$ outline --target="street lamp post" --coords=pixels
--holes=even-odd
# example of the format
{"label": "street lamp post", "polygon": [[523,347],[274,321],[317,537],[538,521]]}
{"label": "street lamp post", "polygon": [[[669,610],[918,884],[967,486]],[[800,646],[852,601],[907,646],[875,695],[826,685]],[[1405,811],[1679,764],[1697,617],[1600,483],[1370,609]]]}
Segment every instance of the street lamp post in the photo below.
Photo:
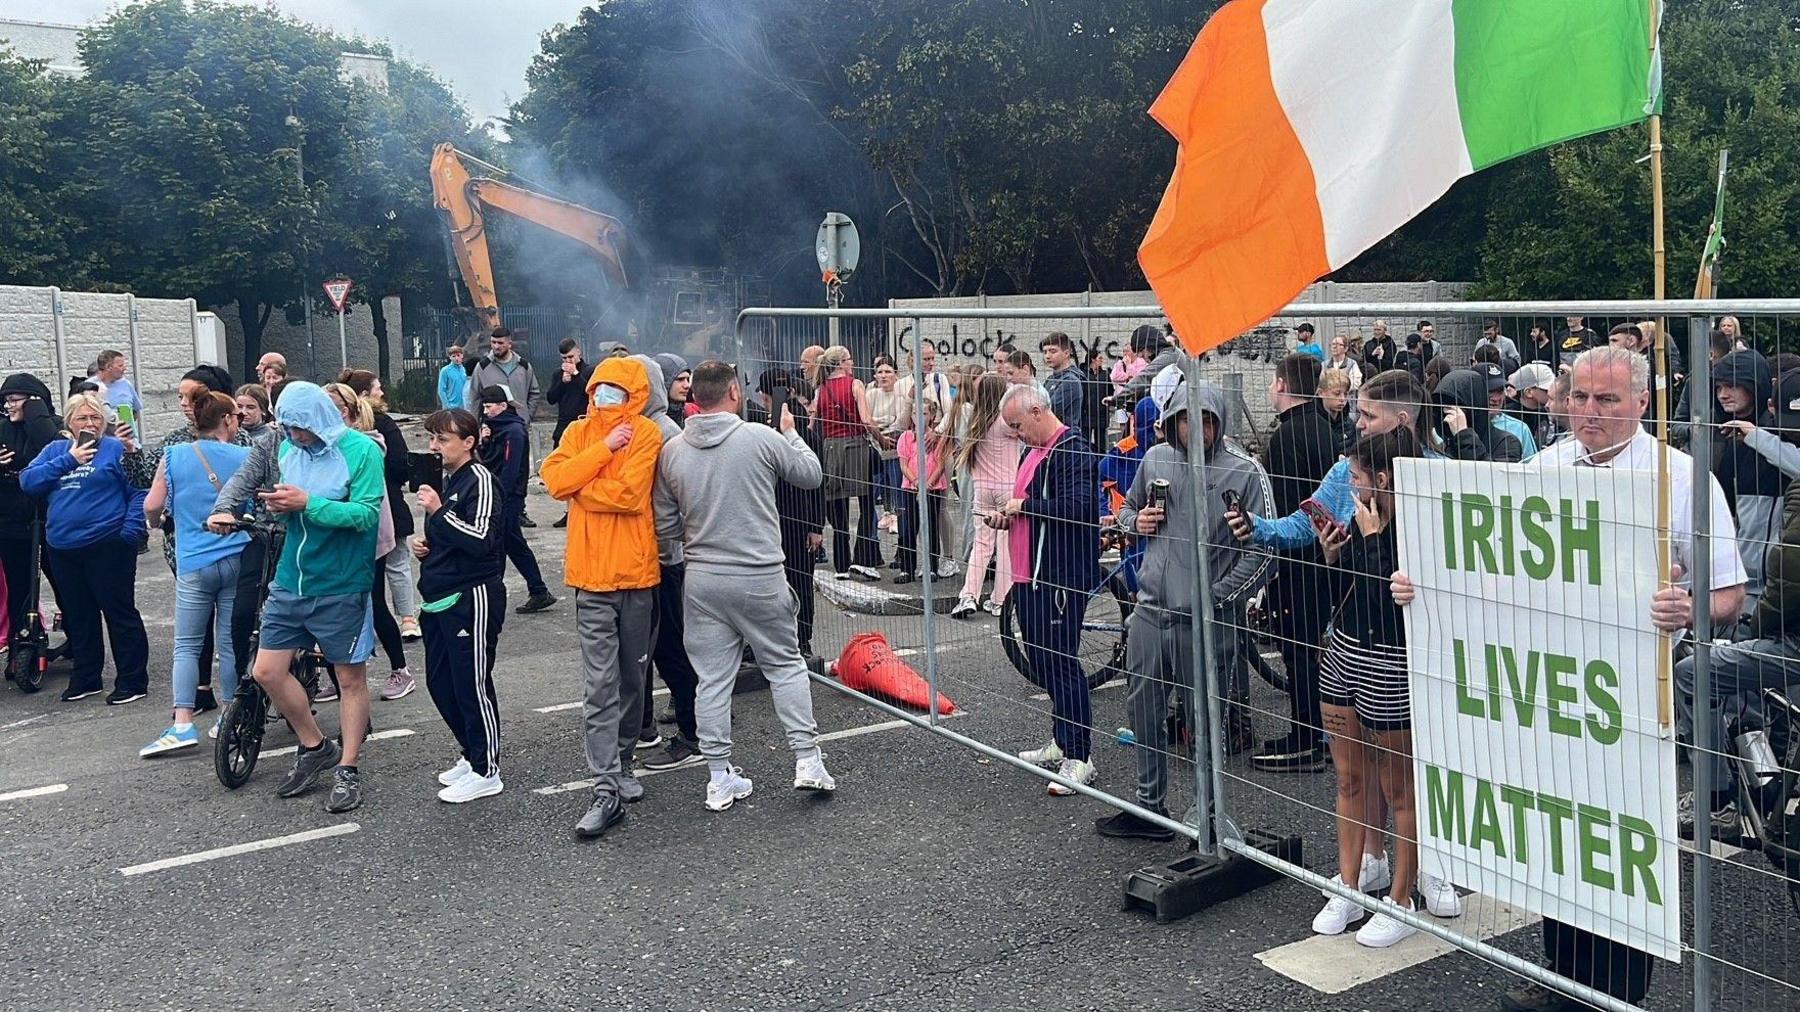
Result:
{"label": "street lamp post", "polygon": [[[317,373],[316,345],[308,279],[310,275],[310,265],[303,240],[301,246],[302,276],[299,286],[308,338],[308,357],[310,372]],[[285,125],[295,131],[295,151],[297,179],[301,198],[305,198],[306,190],[304,172],[303,144],[304,140],[304,123],[291,112],[285,119]]]}

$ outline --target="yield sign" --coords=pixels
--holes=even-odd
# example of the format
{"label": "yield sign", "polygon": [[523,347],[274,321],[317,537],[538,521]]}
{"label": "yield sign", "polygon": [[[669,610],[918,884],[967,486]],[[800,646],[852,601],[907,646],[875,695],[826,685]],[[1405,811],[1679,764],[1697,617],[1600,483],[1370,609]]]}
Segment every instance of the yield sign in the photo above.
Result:
{"label": "yield sign", "polygon": [[352,288],[351,280],[343,278],[323,282],[323,287],[335,310],[341,314],[344,310],[348,295]]}

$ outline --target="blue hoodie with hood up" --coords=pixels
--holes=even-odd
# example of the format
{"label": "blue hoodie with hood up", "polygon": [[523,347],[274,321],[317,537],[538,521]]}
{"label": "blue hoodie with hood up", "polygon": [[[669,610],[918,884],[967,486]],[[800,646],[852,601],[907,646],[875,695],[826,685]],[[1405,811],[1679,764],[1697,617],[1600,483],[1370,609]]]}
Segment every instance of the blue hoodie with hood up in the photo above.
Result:
{"label": "blue hoodie with hood up", "polygon": [[[284,433],[278,452],[280,482],[306,490],[310,499],[302,511],[286,514],[288,531],[275,579],[276,585],[298,596],[315,597],[369,592],[373,585],[378,526],[385,491],[384,454],[372,438],[346,426],[336,405],[317,384],[301,381],[287,385],[276,408],[276,420]],[[304,429],[318,437],[303,446],[293,441],[291,429]]]}

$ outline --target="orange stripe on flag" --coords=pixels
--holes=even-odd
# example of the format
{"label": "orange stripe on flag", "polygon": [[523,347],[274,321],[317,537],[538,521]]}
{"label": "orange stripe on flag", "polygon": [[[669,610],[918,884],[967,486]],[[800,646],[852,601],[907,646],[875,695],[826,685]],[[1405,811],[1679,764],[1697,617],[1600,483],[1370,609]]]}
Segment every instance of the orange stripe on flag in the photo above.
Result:
{"label": "orange stripe on flag", "polygon": [[1275,93],[1262,17],[1263,0],[1232,0],[1210,20],[1149,112],[1180,144],[1174,171],[1139,252],[1139,261],[1183,346],[1193,355],[1209,350],[1269,318],[1329,269],[1313,169]]}

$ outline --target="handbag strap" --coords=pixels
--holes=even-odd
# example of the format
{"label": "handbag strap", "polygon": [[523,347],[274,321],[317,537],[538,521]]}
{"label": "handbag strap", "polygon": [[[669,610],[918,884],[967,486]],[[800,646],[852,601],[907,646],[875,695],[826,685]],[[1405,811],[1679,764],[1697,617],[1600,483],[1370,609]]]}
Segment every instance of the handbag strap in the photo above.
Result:
{"label": "handbag strap", "polygon": [[217,492],[223,492],[223,485],[202,450],[200,441],[197,440],[191,444],[197,457],[206,473],[209,480]]}

